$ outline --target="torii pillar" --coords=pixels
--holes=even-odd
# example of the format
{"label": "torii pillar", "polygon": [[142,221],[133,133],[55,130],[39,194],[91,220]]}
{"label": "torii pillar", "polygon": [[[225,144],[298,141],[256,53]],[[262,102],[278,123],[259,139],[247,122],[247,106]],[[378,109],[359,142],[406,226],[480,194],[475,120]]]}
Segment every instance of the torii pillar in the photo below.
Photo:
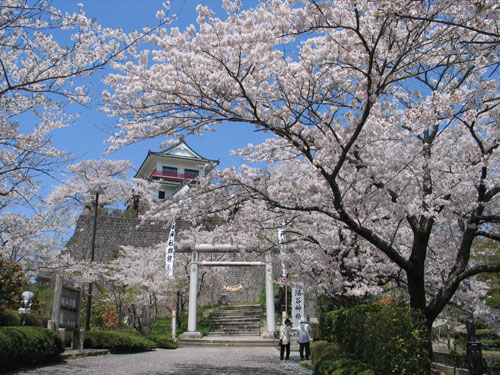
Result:
{"label": "torii pillar", "polygon": [[197,308],[198,286],[198,268],[199,270],[198,261],[198,252],[193,250],[192,253],[191,274],[190,277],[189,300],[188,323],[188,331],[183,333],[181,337],[190,338],[201,338],[201,333],[196,331],[196,323]]}
{"label": "torii pillar", "polygon": [[267,251],[265,255],[266,264],[265,267],[266,291],[266,324],[267,332],[263,333],[261,337],[270,339],[274,338],[275,326],[274,284],[273,279],[273,274],[272,259],[271,252]]}

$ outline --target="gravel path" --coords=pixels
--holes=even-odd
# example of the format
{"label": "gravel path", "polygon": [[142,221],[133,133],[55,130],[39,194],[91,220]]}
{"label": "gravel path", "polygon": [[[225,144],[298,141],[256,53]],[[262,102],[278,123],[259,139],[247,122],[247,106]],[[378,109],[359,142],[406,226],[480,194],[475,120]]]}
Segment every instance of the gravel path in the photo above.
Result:
{"label": "gravel path", "polygon": [[224,347],[182,347],[175,350],[166,350],[160,349],[150,352],[134,354],[110,355],[104,355],[74,359],[55,364],[28,370],[19,371],[12,374],[39,375],[85,375],[89,374],[96,375],[167,375],[171,374],[182,375],[252,375],[256,374],[275,375],[289,375],[302,374],[293,360],[288,363],[279,360],[279,353],[273,347]]}

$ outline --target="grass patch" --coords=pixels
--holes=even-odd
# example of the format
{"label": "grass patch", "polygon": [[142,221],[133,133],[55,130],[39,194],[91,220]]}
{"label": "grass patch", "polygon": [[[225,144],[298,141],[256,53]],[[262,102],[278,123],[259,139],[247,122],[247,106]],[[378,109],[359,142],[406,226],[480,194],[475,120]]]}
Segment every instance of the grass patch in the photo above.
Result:
{"label": "grass patch", "polygon": [[84,340],[84,348],[91,348],[108,349],[113,353],[133,353],[153,350],[156,346],[154,342],[139,335],[124,333],[113,331],[105,331],[93,328],[88,332],[86,332]]}
{"label": "grass patch", "polygon": [[[171,317],[166,317],[162,318],[158,318],[152,328],[150,339],[154,341],[159,348],[163,348],[170,349],[178,347],[171,339],[172,331],[172,322]],[[218,306],[203,306],[197,308],[197,331],[206,336],[210,331],[211,322],[218,310]],[[176,336],[178,337],[183,333],[187,331],[188,321],[188,315],[186,311],[181,318],[180,316],[180,328],[178,325],[176,332]]]}

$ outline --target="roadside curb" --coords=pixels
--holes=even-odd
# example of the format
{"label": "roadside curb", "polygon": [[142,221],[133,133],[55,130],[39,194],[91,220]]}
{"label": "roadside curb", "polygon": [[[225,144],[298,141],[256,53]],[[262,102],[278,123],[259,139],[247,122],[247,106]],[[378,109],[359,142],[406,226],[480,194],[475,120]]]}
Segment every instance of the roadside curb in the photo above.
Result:
{"label": "roadside curb", "polygon": [[60,358],[64,359],[68,359],[72,357],[76,358],[81,356],[85,357],[90,356],[105,355],[110,353],[108,349],[86,349],[82,350],[74,349],[69,349],[71,350],[66,350],[62,353],[60,354]]}
{"label": "roadside curb", "polygon": [[287,361],[283,361],[284,364],[288,367],[290,367],[304,374],[312,375],[313,373],[314,372],[310,369],[300,366],[300,364],[294,360],[289,360]]}

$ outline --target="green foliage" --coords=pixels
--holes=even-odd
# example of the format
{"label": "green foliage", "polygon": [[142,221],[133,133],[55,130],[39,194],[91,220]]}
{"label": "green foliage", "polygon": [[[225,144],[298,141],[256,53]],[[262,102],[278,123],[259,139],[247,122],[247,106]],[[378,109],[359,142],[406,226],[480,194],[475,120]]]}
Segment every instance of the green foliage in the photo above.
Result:
{"label": "green foliage", "polygon": [[158,318],[155,323],[151,331],[151,340],[153,340],[158,348],[169,349],[176,349],[177,345],[171,338],[171,317],[166,318]]}
{"label": "green foliage", "polygon": [[483,350],[497,350],[500,346],[500,338],[498,334],[495,330],[488,328],[484,328],[486,329],[480,329],[476,330],[476,335],[477,341],[482,343],[483,345]]}
{"label": "green foliage", "polygon": [[163,318],[158,318],[152,328],[151,333],[151,339],[155,340],[156,337],[171,337],[171,317],[165,317]]}
{"label": "green foliage", "polygon": [[27,279],[22,271],[22,268],[17,263],[4,260],[0,254],[0,311],[6,309],[16,309],[21,307],[21,296],[24,288],[27,283]]}
{"label": "green foliage", "polygon": [[113,304],[104,304],[95,304],[94,310],[92,313],[92,326],[100,329],[107,330],[113,330],[117,328],[119,321],[119,317]]}
{"label": "green foliage", "polygon": [[488,340],[492,340],[499,339],[499,337],[498,333],[494,330],[490,328],[483,328],[485,329],[480,329],[476,330],[476,334],[478,341]]}
{"label": "green foliage", "polygon": [[320,334],[320,327],[319,323],[310,323],[311,329],[312,329],[311,336],[314,340],[319,340]]}
{"label": "green foliage", "polygon": [[[197,308],[197,330],[203,335],[207,335],[210,331],[211,327],[211,323],[216,314],[218,310],[218,307],[210,306],[201,306]],[[180,327],[177,331],[177,335],[179,335],[186,331],[187,331],[188,321],[188,317],[187,312],[181,317],[177,316],[177,319],[181,319]],[[170,332],[170,328],[168,328],[167,332]],[[165,319],[170,319],[169,317]]]}
{"label": "green foliage", "polygon": [[4,310],[0,312],[0,326],[31,326],[46,327],[46,318],[39,316],[35,314],[19,314],[19,312],[15,310]]}
{"label": "green foliage", "polygon": [[314,364],[318,362],[326,359],[331,360],[339,358],[345,356],[345,354],[342,350],[338,344],[325,341],[314,341],[311,345],[311,359]]}
{"label": "green foliage", "polygon": [[19,313],[15,310],[0,310],[0,327],[3,326],[17,326],[21,325],[21,318]]}
{"label": "green foliage", "polygon": [[265,306],[266,304],[266,296],[265,289],[260,293],[258,302],[261,306]]}
{"label": "green foliage", "polygon": [[5,369],[12,368],[44,362],[51,361],[57,358],[59,354],[64,351],[64,345],[59,335],[54,332],[44,328],[36,327],[18,326],[20,327],[0,327],[0,368]]}
{"label": "green foliage", "polygon": [[406,375],[427,375],[430,368],[430,362],[428,350],[429,342],[419,316],[407,307],[371,305],[361,305],[349,309],[339,310],[327,313],[322,318],[323,328],[322,326],[323,337],[340,345],[348,355],[372,366],[377,375],[387,375],[391,374]]}
{"label": "green foliage", "polygon": [[152,337],[152,339],[155,343],[157,348],[168,349],[176,349],[177,347],[177,343],[175,342],[170,338],[166,336],[154,336],[156,337]]}
{"label": "green foliage", "polygon": [[[165,317],[163,318],[158,318],[155,322],[154,326],[152,327],[150,339],[154,341],[158,348],[171,349],[177,348],[177,344],[171,339],[171,317]],[[202,335],[206,335],[210,330],[211,321],[212,321],[217,311],[217,307],[209,306],[202,306],[197,309],[197,329]],[[176,332],[177,336],[178,336],[187,330],[188,318],[187,314],[183,314],[183,316],[176,318],[181,320],[180,328]]]}
{"label": "green foliage", "polygon": [[369,365],[357,360],[348,358],[339,358],[341,359],[331,360],[326,359],[316,362],[314,366],[314,374],[317,375],[375,375],[375,372],[371,369]]}
{"label": "green foliage", "polygon": [[21,325],[30,326],[34,326],[43,327],[43,318],[34,314],[21,314],[20,317],[21,321]]}
{"label": "green foliage", "polygon": [[493,308],[500,310],[500,294],[493,294],[489,296],[488,297],[486,300],[487,305]]}
{"label": "green foliage", "polygon": [[[378,311],[383,307],[379,305],[359,305],[352,308],[332,311],[322,315],[320,323],[320,337],[325,340],[338,343],[344,346],[345,349],[351,352],[359,350],[362,345],[363,339],[363,335],[366,330],[365,326],[367,313]],[[353,353],[355,356],[357,353]]]}
{"label": "green foliage", "polygon": [[95,348],[108,349],[113,353],[129,353],[149,351],[155,348],[155,343],[138,335],[95,329],[91,329],[90,331],[85,333],[84,344],[84,348]]}
{"label": "green foliage", "polygon": [[53,287],[50,285],[41,284],[44,282],[49,283],[48,279],[37,278],[37,282],[28,286],[28,289],[35,293],[35,300],[31,308],[32,315],[35,312],[41,316],[49,316],[51,312],[52,308],[53,298]]}
{"label": "green foliage", "polygon": [[[197,309],[197,319],[198,323],[197,325],[197,329],[202,335],[206,335],[210,332],[211,328],[211,323],[217,312],[219,308],[211,306],[204,306]],[[187,319],[186,321],[186,331],[187,329]]]}
{"label": "green foliage", "polygon": [[[498,264],[500,261],[500,246],[498,242],[490,239],[477,238],[474,243],[474,254],[471,258],[478,259],[482,262],[492,264]],[[488,297],[486,298],[486,302],[491,308],[500,309],[500,273],[495,272],[493,273],[483,273],[478,276],[479,279],[488,281],[491,286],[488,291]]]}

